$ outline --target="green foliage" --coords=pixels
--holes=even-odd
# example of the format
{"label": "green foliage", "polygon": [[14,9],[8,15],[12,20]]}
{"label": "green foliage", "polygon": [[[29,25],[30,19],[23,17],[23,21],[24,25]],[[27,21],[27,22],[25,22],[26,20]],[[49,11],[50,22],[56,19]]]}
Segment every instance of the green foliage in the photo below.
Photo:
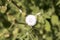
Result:
{"label": "green foliage", "polygon": [[51,18],[52,25],[58,25],[59,23],[59,19],[57,15],[53,15]]}
{"label": "green foliage", "polygon": [[48,21],[46,21],[45,28],[46,31],[49,32],[51,31],[51,27]]}
{"label": "green foliage", "polygon": [[[60,0],[0,0],[0,40],[60,40]],[[40,13],[37,17],[36,15],[37,20],[36,26],[35,24],[33,27],[26,24],[25,19],[27,15],[31,14],[35,15],[40,12],[41,12],[41,15]],[[22,11],[22,12],[19,11],[23,10]]]}

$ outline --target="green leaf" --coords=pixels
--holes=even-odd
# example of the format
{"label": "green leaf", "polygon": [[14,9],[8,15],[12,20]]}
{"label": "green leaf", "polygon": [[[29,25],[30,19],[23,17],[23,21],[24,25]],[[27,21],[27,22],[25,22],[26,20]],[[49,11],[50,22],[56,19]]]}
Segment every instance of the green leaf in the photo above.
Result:
{"label": "green leaf", "polygon": [[7,7],[5,6],[1,6],[1,10],[0,8],[1,12],[0,10],[1,13],[5,13],[7,9]]}
{"label": "green leaf", "polygon": [[56,5],[59,5],[60,4],[60,0],[59,0]]}
{"label": "green leaf", "polygon": [[34,6],[29,7],[32,9],[32,14],[36,14],[37,13],[40,11],[38,7]]}
{"label": "green leaf", "polygon": [[59,19],[57,15],[52,15],[51,20],[52,24],[54,25],[58,25],[59,23]]}
{"label": "green leaf", "polygon": [[48,33],[49,32],[51,31],[50,27],[51,27],[49,22],[47,21],[46,20],[45,29]]}
{"label": "green leaf", "polygon": [[34,27],[39,28],[42,26],[39,24],[38,24]]}
{"label": "green leaf", "polygon": [[47,37],[46,40],[53,40],[52,37]]}
{"label": "green leaf", "polygon": [[42,16],[38,16],[37,19],[38,17],[38,22],[42,24],[46,23],[45,22],[44,20],[46,19]]}

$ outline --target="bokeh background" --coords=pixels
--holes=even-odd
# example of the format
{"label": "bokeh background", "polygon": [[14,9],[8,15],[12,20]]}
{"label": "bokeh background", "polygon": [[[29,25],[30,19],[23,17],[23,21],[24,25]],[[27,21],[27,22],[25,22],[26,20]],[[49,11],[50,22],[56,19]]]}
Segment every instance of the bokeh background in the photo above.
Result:
{"label": "bokeh background", "polygon": [[[60,0],[0,0],[0,40],[60,40]],[[32,14],[32,15],[36,15],[38,13],[40,12],[42,13],[38,16],[37,17],[37,21],[36,25],[35,25],[32,27],[26,24],[25,20],[27,15]]]}

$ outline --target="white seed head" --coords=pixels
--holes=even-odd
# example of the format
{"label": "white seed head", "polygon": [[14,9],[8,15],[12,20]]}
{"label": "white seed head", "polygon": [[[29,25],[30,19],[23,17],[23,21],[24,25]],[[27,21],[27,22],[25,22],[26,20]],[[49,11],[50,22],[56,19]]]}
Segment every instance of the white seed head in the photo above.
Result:
{"label": "white seed head", "polygon": [[34,26],[36,23],[36,17],[33,15],[28,15],[26,18],[26,23],[30,26]]}

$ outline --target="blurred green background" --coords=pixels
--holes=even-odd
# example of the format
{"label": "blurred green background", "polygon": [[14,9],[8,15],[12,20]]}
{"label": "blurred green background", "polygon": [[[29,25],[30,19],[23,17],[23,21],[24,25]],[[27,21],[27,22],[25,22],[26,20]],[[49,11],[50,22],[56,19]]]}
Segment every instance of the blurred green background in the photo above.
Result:
{"label": "blurred green background", "polygon": [[[0,0],[0,40],[60,40],[60,0]],[[35,25],[32,27],[26,24],[25,20],[26,16],[30,14],[35,15],[40,12],[41,12],[41,15],[39,16],[37,16],[37,21],[36,25]],[[22,9],[22,13],[21,11]]]}

